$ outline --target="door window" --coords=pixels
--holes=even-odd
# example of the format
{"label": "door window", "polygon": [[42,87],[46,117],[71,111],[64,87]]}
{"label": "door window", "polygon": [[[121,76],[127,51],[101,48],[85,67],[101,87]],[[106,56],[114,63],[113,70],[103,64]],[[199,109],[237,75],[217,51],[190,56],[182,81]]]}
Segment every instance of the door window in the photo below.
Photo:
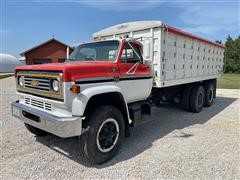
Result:
{"label": "door window", "polygon": [[126,63],[134,63],[142,61],[142,57],[140,49],[140,47],[132,43],[131,42],[129,46],[129,43],[126,43],[123,50],[121,57],[121,62]]}

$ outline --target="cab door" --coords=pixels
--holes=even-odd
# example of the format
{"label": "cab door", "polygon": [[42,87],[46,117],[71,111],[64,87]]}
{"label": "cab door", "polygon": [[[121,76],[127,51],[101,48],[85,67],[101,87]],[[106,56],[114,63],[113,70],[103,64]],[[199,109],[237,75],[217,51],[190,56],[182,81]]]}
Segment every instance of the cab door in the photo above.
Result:
{"label": "cab door", "polygon": [[144,64],[143,61],[141,46],[137,43],[129,42],[124,42],[122,46],[122,49],[118,58],[118,65],[120,73],[119,82],[119,86],[122,90],[124,94],[124,96],[128,103],[140,100],[146,99],[150,94],[152,87],[152,76],[150,67],[148,64]]}

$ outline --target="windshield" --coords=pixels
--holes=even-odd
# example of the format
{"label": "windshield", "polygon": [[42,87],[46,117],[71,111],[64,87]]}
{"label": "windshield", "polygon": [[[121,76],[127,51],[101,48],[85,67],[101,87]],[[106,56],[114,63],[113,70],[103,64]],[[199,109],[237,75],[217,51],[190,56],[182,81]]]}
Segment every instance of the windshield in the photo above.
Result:
{"label": "windshield", "polygon": [[101,42],[95,42],[91,43],[83,44],[79,46],[72,52],[67,61],[115,61],[119,47],[119,42],[117,41],[103,41]]}

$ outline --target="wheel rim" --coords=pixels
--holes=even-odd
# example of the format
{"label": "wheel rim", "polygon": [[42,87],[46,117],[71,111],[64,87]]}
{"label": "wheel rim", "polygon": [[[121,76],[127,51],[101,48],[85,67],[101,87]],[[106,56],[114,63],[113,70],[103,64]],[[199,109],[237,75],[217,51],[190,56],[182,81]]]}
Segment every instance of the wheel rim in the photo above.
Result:
{"label": "wheel rim", "polygon": [[211,103],[213,100],[213,89],[210,89],[209,94],[209,102]]}
{"label": "wheel rim", "polygon": [[198,96],[198,106],[201,106],[203,103],[203,94],[201,92]]}
{"label": "wheel rim", "polygon": [[98,149],[102,152],[108,152],[112,150],[115,146],[118,140],[119,136],[119,127],[118,123],[115,119],[111,118],[109,118],[104,121],[99,128],[97,133],[97,137],[96,142],[97,140],[97,145]]}

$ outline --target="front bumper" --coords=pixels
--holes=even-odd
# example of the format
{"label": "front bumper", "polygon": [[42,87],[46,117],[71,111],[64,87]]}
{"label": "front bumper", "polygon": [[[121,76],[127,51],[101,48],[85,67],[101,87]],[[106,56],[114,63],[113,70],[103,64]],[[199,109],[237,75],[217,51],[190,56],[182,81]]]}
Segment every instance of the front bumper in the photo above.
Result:
{"label": "front bumper", "polygon": [[17,101],[12,103],[12,112],[13,116],[14,116],[28,124],[29,124],[35,127],[51,133],[60,137],[64,137],[64,138],[68,137],[72,137],[81,135],[82,125],[82,118],[78,116],[61,117],[53,115],[35,108],[33,108],[18,102],[20,101]]}

